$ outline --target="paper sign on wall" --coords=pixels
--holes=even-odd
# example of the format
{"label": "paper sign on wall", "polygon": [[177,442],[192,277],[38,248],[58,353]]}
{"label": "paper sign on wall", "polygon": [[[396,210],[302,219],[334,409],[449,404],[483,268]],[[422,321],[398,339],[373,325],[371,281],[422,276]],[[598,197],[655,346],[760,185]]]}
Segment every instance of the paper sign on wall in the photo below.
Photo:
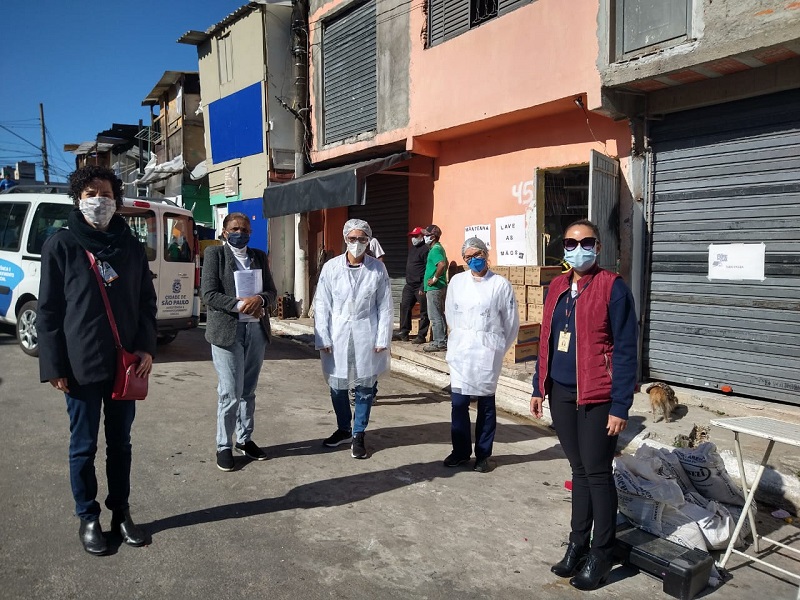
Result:
{"label": "paper sign on wall", "polygon": [[496,218],[496,225],[497,251],[497,265],[504,266],[524,265],[528,263],[528,259],[526,256],[526,245],[525,214]]}
{"label": "paper sign on wall", "polygon": [[765,243],[751,244],[710,244],[708,259],[708,280],[752,280],[763,281],[765,277]]}
{"label": "paper sign on wall", "polygon": [[490,250],[492,248],[491,241],[491,224],[482,224],[480,225],[474,225],[465,227],[465,241],[470,238],[476,237],[482,240]]}

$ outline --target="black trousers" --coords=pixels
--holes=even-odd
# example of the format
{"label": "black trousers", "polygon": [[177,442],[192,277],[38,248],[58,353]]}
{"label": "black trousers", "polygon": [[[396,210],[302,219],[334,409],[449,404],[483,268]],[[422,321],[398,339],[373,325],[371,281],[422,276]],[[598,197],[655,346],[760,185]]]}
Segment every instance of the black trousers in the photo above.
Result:
{"label": "black trousers", "polygon": [[554,382],[549,398],[552,420],[560,443],[569,461],[572,472],[572,508],[570,541],[580,546],[588,546],[591,537],[591,552],[604,560],[611,561],[614,547],[617,507],[617,494],[612,471],[612,467],[618,436],[609,436],[606,429],[611,403],[605,403],[576,406],[576,392]]}
{"label": "black trousers", "polygon": [[421,287],[414,287],[407,283],[404,287],[402,293],[400,311],[400,332],[407,334],[412,330],[412,311],[417,301],[420,305],[420,316],[419,329],[416,336],[427,340],[430,323],[427,312],[427,303],[426,296]]}

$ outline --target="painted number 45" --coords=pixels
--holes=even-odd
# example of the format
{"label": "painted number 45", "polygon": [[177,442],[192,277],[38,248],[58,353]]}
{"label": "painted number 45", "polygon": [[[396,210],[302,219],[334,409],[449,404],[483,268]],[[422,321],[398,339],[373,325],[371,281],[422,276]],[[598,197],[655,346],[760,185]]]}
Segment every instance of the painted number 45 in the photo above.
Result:
{"label": "painted number 45", "polygon": [[512,186],[512,193],[517,199],[518,204],[527,205],[533,204],[535,200],[533,186],[533,180],[529,180],[527,181],[522,181]]}

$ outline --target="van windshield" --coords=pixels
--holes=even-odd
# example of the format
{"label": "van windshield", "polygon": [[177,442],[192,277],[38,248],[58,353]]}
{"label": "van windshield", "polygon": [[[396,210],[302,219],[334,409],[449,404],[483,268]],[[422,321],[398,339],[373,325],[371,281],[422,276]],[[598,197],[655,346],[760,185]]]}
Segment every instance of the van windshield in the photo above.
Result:
{"label": "van windshield", "polygon": [[194,262],[194,243],[193,245],[194,233],[192,224],[188,216],[165,213],[164,217],[165,246],[166,250],[165,255],[165,260],[169,262]]}

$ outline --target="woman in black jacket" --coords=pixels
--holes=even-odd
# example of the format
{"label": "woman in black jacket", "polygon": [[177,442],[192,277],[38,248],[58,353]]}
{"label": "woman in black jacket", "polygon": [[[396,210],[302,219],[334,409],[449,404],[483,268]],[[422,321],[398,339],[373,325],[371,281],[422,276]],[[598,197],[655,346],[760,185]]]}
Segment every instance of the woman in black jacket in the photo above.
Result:
{"label": "woman in black jacket", "polygon": [[105,414],[108,492],[104,505],[112,511],[111,530],[119,533],[126,544],[140,546],[148,542],[146,535],[131,519],[129,509],[131,454],[130,433],[135,414],[135,401],[111,400],[116,367],[115,341],[100,289],[87,252],[94,256],[102,275],[122,345],[141,359],[136,372],[141,376],[149,375],[156,344],[156,296],[144,248],[134,237],[125,220],[115,213],[122,204],[122,183],[110,169],[87,165],[69,176],[70,194],[76,206],[68,216],[69,229],[57,231],[43,246],[37,322],[41,382],[47,382],[65,394],[70,423],[69,461],[71,486],[80,523],[79,536],[85,550],[98,556],[109,550],[99,522],[100,506],[96,500],[97,484],[94,465],[101,413]]}

